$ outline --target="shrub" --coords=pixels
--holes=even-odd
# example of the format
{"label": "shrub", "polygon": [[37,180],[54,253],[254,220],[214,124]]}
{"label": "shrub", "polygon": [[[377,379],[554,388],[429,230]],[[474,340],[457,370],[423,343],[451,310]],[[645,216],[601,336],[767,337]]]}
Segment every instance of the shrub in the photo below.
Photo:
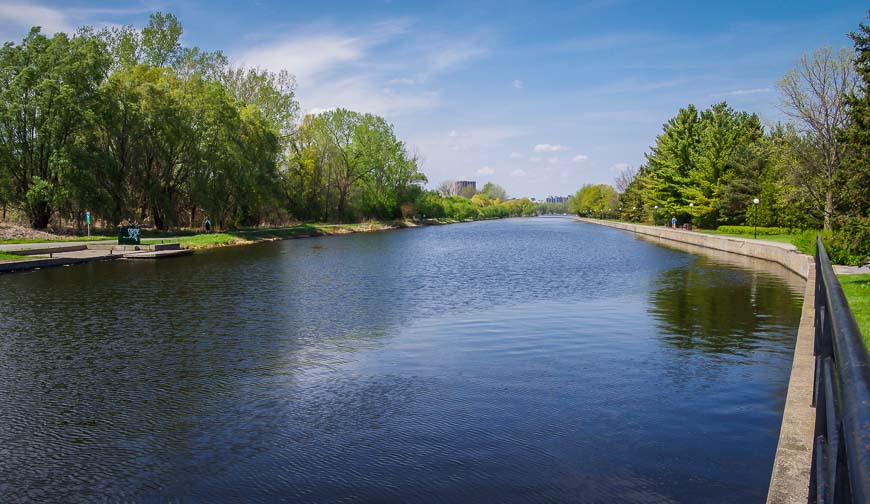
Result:
{"label": "shrub", "polygon": [[864,265],[870,257],[870,226],[867,218],[852,218],[855,222],[850,222],[835,232],[811,230],[807,230],[794,234],[791,241],[801,252],[814,256],[816,251],[816,235],[821,234],[824,245],[832,264],[851,265]]}
{"label": "shrub", "polygon": [[755,228],[752,226],[729,226],[722,226],[718,227],[717,231],[727,234],[750,235],[755,234],[757,229],[757,235],[764,236],[784,234],[790,234],[791,230],[787,228],[775,227],[759,227]]}

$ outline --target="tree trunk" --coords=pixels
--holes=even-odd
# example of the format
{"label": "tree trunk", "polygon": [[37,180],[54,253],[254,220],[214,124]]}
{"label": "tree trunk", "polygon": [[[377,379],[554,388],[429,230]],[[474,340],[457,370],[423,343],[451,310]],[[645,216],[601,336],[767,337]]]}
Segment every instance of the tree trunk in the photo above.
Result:
{"label": "tree trunk", "polygon": [[824,230],[828,231],[832,231],[832,226],[831,222],[833,211],[833,190],[829,188],[826,192],[825,204],[824,213]]}
{"label": "tree trunk", "polygon": [[48,227],[52,211],[48,204],[45,202],[40,202],[32,209],[30,221],[31,227],[34,229],[44,229]]}

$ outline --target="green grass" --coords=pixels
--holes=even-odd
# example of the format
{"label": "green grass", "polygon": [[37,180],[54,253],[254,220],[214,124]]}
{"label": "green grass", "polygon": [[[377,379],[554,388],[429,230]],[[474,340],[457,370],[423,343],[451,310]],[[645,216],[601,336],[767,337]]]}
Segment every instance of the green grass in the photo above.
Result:
{"label": "green grass", "polygon": [[[790,234],[760,235],[756,238],[760,240],[765,240],[793,244],[794,235]],[[751,232],[748,234],[723,233],[716,230],[697,230],[701,233],[718,235],[723,236],[729,236],[752,239],[754,235]]]}
{"label": "green grass", "polygon": [[29,259],[33,259],[33,257],[29,257],[12,254],[8,252],[4,252],[0,249],[0,261],[23,261]]}
{"label": "green grass", "polygon": [[112,240],[118,238],[115,236],[101,236],[93,235],[89,237],[85,236],[79,237],[63,236],[59,236],[51,238],[25,239],[0,239],[0,245],[13,244],[45,243],[52,242],[68,242],[91,241]]}
{"label": "green grass", "polygon": [[167,239],[155,238],[146,238],[142,239],[142,244],[169,243],[179,243],[183,248],[199,249],[283,239],[299,236],[338,234],[385,229],[405,225],[399,222],[372,222],[349,224],[303,224],[282,228],[260,228],[246,229],[206,234],[194,234]]}
{"label": "green grass", "polygon": [[849,304],[852,312],[857,322],[864,339],[865,344],[870,348],[870,274],[862,274],[858,275],[842,275],[838,277]]}

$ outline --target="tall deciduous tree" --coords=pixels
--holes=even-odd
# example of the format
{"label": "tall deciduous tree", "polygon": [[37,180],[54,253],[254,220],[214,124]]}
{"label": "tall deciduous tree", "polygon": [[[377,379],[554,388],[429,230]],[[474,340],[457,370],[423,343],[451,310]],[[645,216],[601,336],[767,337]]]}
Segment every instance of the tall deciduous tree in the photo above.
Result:
{"label": "tall deciduous tree", "polygon": [[0,168],[10,180],[11,199],[20,203],[33,227],[42,228],[48,226],[53,210],[65,202],[64,178],[72,169],[73,157],[72,153],[81,125],[85,123],[98,98],[98,86],[108,67],[105,51],[98,40],[89,31],[83,31],[72,37],[59,33],[50,38],[41,34],[38,28],[34,28],[20,45],[6,43],[0,51]]}
{"label": "tall deciduous tree", "polygon": [[811,149],[806,149],[806,144],[796,145],[796,158],[801,161],[791,167],[792,180],[794,184],[803,186],[815,203],[816,210],[822,214],[825,230],[831,230],[832,220],[840,203],[836,186],[843,181],[842,165],[844,147],[839,134],[850,125],[845,97],[853,93],[856,85],[856,76],[848,50],[835,51],[830,48],[823,48],[810,55],[803,56],[796,67],[788,72],[778,84],[782,96],[784,112],[794,119],[801,133],[807,136]]}

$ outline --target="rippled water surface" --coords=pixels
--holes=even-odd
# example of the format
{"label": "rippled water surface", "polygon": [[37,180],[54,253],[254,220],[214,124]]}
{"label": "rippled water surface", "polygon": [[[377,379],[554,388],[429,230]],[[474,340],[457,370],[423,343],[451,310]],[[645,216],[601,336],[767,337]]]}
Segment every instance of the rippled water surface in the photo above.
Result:
{"label": "rippled water surface", "polygon": [[767,492],[799,317],[801,283],[770,264],[702,256],[642,241],[627,233],[564,219],[539,217],[283,242],[220,250],[159,262],[112,262],[0,276],[0,502],[154,501],[215,502],[463,501],[692,502],[762,502]]}

